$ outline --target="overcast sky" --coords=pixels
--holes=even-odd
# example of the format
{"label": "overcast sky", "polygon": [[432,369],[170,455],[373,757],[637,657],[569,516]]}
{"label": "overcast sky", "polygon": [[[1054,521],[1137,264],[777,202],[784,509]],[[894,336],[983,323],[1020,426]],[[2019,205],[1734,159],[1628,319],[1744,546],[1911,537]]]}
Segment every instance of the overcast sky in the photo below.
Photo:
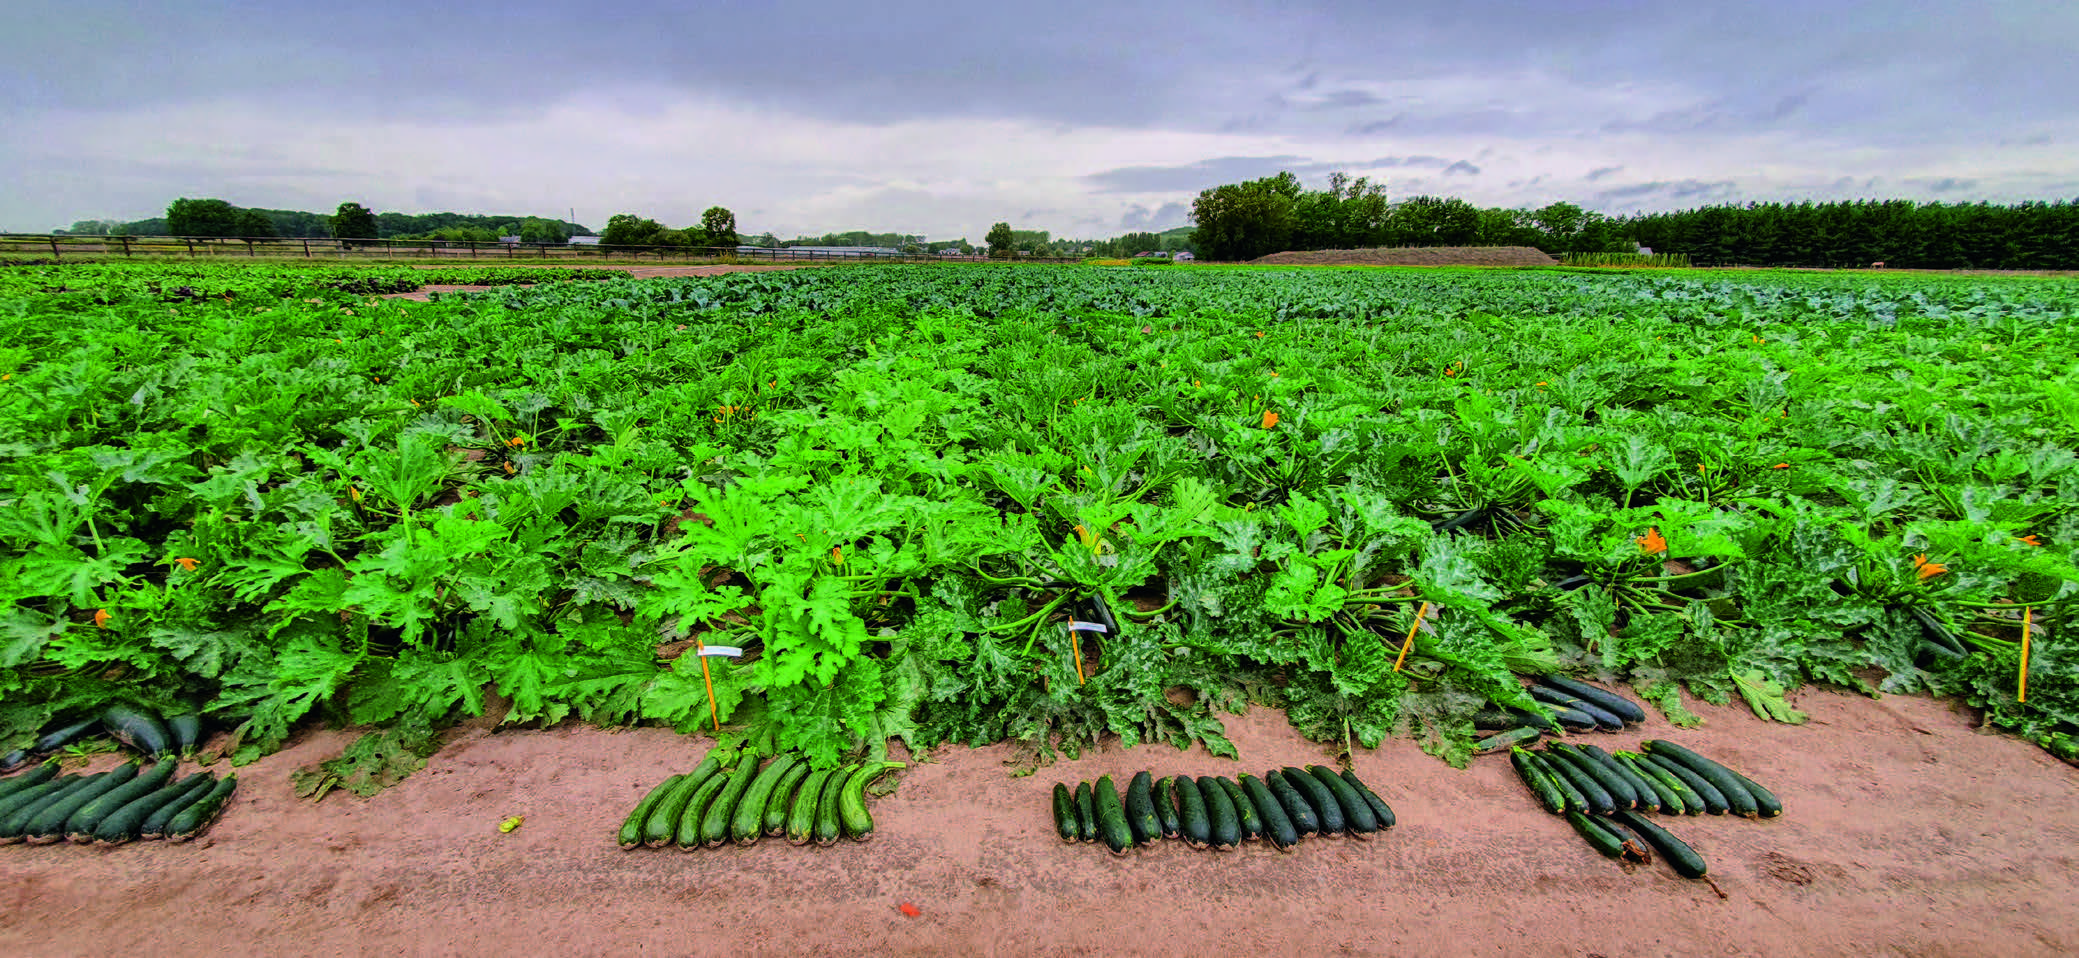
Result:
{"label": "overcast sky", "polygon": [[0,24],[0,230],[41,232],[79,219],[156,217],[174,197],[219,197],[241,206],[329,211],[349,199],[382,211],[570,215],[597,230],[617,211],[688,226],[713,204],[731,208],[745,232],[812,233],[859,228],[980,239],[993,221],[1080,238],[1183,225],[1197,190],[1289,169],[1313,186],[1338,169],[1386,183],[1391,195],[1454,194],[1483,206],[1539,206],[1561,199],[1613,213],[1747,200],[1873,197],[2005,202],[2079,198],[2079,9],[2076,0],[1439,0],[1435,2],[1030,2],[542,0],[255,0],[7,0]]}

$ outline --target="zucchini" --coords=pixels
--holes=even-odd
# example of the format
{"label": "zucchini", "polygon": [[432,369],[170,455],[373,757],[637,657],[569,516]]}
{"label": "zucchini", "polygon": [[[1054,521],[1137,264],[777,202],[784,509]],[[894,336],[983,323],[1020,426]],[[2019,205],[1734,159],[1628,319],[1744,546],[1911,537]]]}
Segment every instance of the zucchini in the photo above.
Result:
{"label": "zucchini", "polygon": [[1075,794],[1078,817],[1080,842],[1095,842],[1097,838],[1097,828],[1094,801],[1091,785],[1087,780],[1079,784]]}
{"label": "zucchini", "polygon": [[1511,749],[1512,765],[1525,785],[1547,811],[1553,814],[1564,814],[1567,810],[1567,800],[1556,784],[1549,780],[1547,771],[1537,765],[1534,755],[1520,747]]}
{"label": "zucchini", "polygon": [[1660,793],[1653,788],[1652,784],[1614,759],[1610,754],[1593,745],[1574,745],[1569,748],[1576,753],[1584,756],[1620,778],[1630,787],[1635,798],[1634,807],[1642,811],[1654,813],[1661,811]]}
{"label": "zucchini", "polygon": [[1643,762],[1659,768],[1678,779],[1700,799],[1706,812],[1713,815],[1727,814],[1731,807],[1724,794],[1709,782],[1687,767],[1663,755],[1643,752],[1639,757]]}
{"label": "zucchini", "polygon": [[1570,809],[1590,814],[1595,810],[1582,791],[1575,785],[1567,775],[1557,769],[1546,757],[1534,752],[1525,751],[1524,755],[1530,765],[1546,778],[1544,779],[1559,791],[1564,809]]}
{"label": "zucchini", "polygon": [[205,789],[210,787],[211,778],[207,773],[197,772],[188,777],[141,796],[102,818],[91,837],[97,845],[120,845],[141,837],[143,822],[160,808],[200,788]]}
{"label": "zucchini", "polygon": [[1222,787],[1218,778],[1210,776],[1199,777],[1197,784],[1206,804],[1209,824],[1208,845],[1217,850],[1230,850],[1238,846],[1242,840],[1237,809],[1229,793]]}
{"label": "zucchini", "polygon": [[1396,824],[1396,818],[1392,810],[1383,799],[1365,785],[1352,769],[1344,769],[1339,776],[1344,779],[1371,808],[1381,830],[1390,829]]}
{"label": "zucchini", "polygon": [[167,718],[166,725],[172,737],[172,744],[179,754],[188,755],[198,748],[202,739],[203,717],[199,712],[191,712]]}
{"label": "zucchini", "polygon": [[95,831],[106,817],[134,801],[163,788],[171,778],[178,764],[177,758],[167,757],[160,760],[148,770],[98,796],[79,808],[64,822],[62,830],[65,837],[75,844],[87,844],[93,841]]}
{"label": "zucchini", "polygon": [[739,846],[753,846],[765,833],[766,812],[773,792],[779,784],[801,761],[799,756],[790,753],[778,757],[753,779],[737,804],[730,818],[730,836]]}
{"label": "zucchini", "polygon": [[1618,694],[1593,685],[1563,676],[1548,675],[1539,679],[1545,685],[1595,705],[1612,714],[1626,724],[1642,722],[1647,718],[1643,708],[1636,703]]}
{"label": "zucchini", "polygon": [[171,821],[188,807],[206,796],[217,785],[214,776],[208,773],[201,773],[201,781],[191,786],[188,791],[174,797],[150,813],[140,827],[139,838],[151,840],[164,838]]}
{"label": "zucchini", "polygon": [[1329,791],[1340,808],[1347,831],[1353,836],[1366,840],[1379,829],[1378,821],[1369,804],[1364,801],[1348,783],[1336,775],[1334,770],[1314,764],[1305,770]]}
{"label": "zucchini", "polygon": [[692,794],[717,773],[721,767],[720,758],[711,752],[693,771],[684,775],[672,791],[667,793],[652,809],[642,828],[642,842],[646,847],[659,848],[671,843],[677,831],[679,821]]}
{"label": "zucchini", "polygon": [[149,756],[156,756],[168,750],[173,744],[172,734],[159,716],[146,710],[118,704],[109,706],[102,715],[103,723],[118,741]]}
{"label": "zucchini", "polygon": [[0,758],[0,774],[9,774],[29,763],[33,757],[27,749],[17,749]]}
{"label": "zucchini", "polygon": [[1124,806],[1126,817],[1135,845],[1144,845],[1161,837],[1161,822],[1154,809],[1152,776],[1150,772],[1144,770],[1135,774],[1130,782],[1124,798]]}
{"label": "zucchini", "polygon": [[794,765],[777,784],[768,799],[762,822],[766,837],[777,837],[784,834],[792,798],[798,787],[811,770],[805,760]]}
{"label": "zucchini", "polygon": [[1711,771],[1728,778],[1751,798],[1755,806],[1755,813],[1762,817],[1776,817],[1782,813],[1782,803],[1772,792],[1726,766],[1673,743],[1656,740],[1650,740],[1641,744],[1646,751],[1663,754],[1690,767],[1725,792],[1729,804],[1738,812],[1739,807],[1736,798],[1722,786]]}
{"label": "zucchini", "polygon": [[[1640,745],[1646,753],[1663,756],[1690,769],[1717,789],[1724,797],[1730,811],[1743,817],[1753,818],[1759,815],[1759,804],[1753,795],[1744,785],[1740,777],[1722,765],[1675,744],[1659,740],[1647,740]],[[1780,814],[1780,803],[1775,810]]]}
{"label": "zucchini", "polygon": [[1301,837],[1295,824],[1265,782],[1243,773],[1238,776],[1239,786],[1246,794],[1247,799],[1256,807],[1263,821],[1263,835],[1275,847],[1282,851],[1288,851],[1297,844]]}
{"label": "zucchini", "polygon": [[1647,774],[1634,763],[1618,755],[1612,755],[1608,761],[1633,778],[1635,786],[1652,792],[1655,797],[1655,811],[1670,815],[1688,814],[1687,804],[1679,791],[1657,776]]}
{"label": "zucchini", "polygon": [[1501,708],[1489,706],[1474,714],[1474,729],[1484,731],[1501,731],[1527,726],[1546,731],[1557,731],[1558,726],[1553,720],[1519,708]]}
{"label": "zucchini", "polygon": [[1473,745],[1474,754],[1490,754],[1537,741],[1544,735],[1539,729],[1528,726],[1514,728],[1478,741]]}
{"label": "zucchini", "polygon": [[1615,808],[1632,808],[1638,805],[1638,796],[1629,781],[1578,750],[1563,743],[1552,743],[1546,750],[1574,763],[1578,768],[1591,777],[1608,792]]}
{"label": "zucchini", "polygon": [[1620,751],[1615,756],[1630,766],[1638,773],[1661,786],[1665,795],[1671,795],[1676,799],[1673,804],[1664,804],[1664,811],[1681,810],[1680,814],[1701,815],[1705,810],[1705,805],[1701,797],[1666,769],[1636,753]]}
{"label": "zucchini", "polygon": [[57,762],[45,762],[30,771],[19,776],[7,779],[4,783],[0,783],[0,800],[4,800],[8,797],[54,778],[57,773]]}
{"label": "zucchini", "polygon": [[1956,657],[1962,657],[1968,654],[1961,642],[1950,629],[1925,608],[1916,605],[1907,607],[1907,611],[1918,621],[1928,642],[1937,648]]}
{"label": "zucchini", "polygon": [[1549,742],[1547,749],[1539,753],[1548,768],[1566,779],[1583,796],[1586,806],[1583,810],[1594,814],[1609,815],[1617,808],[1613,797],[1599,780],[1577,765],[1568,757],[1551,749]]}
{"label": "zucchini", "polygon": [[55,729],[43,735],[29,750],[34,753],[47,754],[71,744],[82,737],[87,731],[100,723],[100,717],[96,716],[83,719]]}
{"label": "zucchini", "polygon": [[[760,762],[756,753],[741,756],[738,767],[727,776],[723,787],[703,813],[699,833],[701,843],[707,847],[718,847],[730,841],[736,819],[735,814],[751,783],[759,774]],[[756,813],[757,821],[762,824],[762,804]]]}
{"label": "zucchini", "polygon": [[1311,774],[1300,768],[1287,767],[1281,770],[1284,778],[1306,800],[1316,817],[1318,834],[1329,838],[1340,837],[1348,830],[1340,804],[1330,790]]}
{"label": "zucchini", "polygon": [[617,834],[617,842],[622,849],[631,849],[642,845],[643,825],[652,811],[673,788],[686,777],[681,773],[672,775],[656,786],[640,800],[624,821]]}
{"label": "zucchini", "polygon": [[881,775],[890,770],[905,767],[905,762],[867,762],[843,782],[839,797],[838,811],[845,834],[855,841],[868,841],[872,836],[874,824],[865,804],[864,789]]}
{"label": "zucchini", "polygon": [[1243,842],[1255,841],[1264,836],[1266,822],[1256,805],[1236,779],[1220,776],[1217,781],[1236,808],[1240,837]]}
{"label": "zucchini", "polygon": [[168,841],[177,843],[192,840],[212,825],[220,816],[225,805],[236,790],[237,779],[235,774],[228,774],[200,798],[188,805],[167,824],[165,834]]}
{"label": "zucchini", "polygon": [[1155,811],[1159,820],[1163,837],[1171,839],[1177,838],[1180,833],[1180,824],[1175,795],[1175,778],[1171,776],[1157,781],[1154,786],[1152,798]]}
{"label": "zucchini", "polygon": [[797,846],[809,844],[813,837],[816,813],[822,791],[833,771],[829,769],[813,769],[801,783],[791,802],[785,829],[785,834],[789,843]]}
{"label": "zucchini", "polygon": [[1202,793],[1199,783],[1190,776],[1180,775],[1175,777],[1174,786],[1179,804],[1179,835],[1191,848],[1203,848],[1211,841],[1211,827],[1208,812],[1208,802]]}
{"label": "zucchini", "polygon": [[819,847],[827,847],[835,844],[843,836],[843,827],[839,812],[839,798],[846,782],[861,766],[856,763],[844,767],[832,776],[823,786],[823,793],[818,799],[814,833],[814,840]]}
{"label": "zucchini", "polygon": [[1625,724],[1619,717],[1590,702],[1545,686],[1533,685],[1525,690],[1535,699],[1558,708],[1570,709],[1589,716],[1598,728],[1608,731],[1622,730]]}
{"label": "zucchini", "polygon": [[1080,833],[1074,800],[1067,786],[1063,783],[1058,782],[1054,785],[1052,797],[1053,812],[1058,834],[1064,842],[1073,844],[1079,841]]}
{"label": "zucchini", "polygon": [[1594,819],[1575,810],[1568,810],[1565,817],[1574,828],[1589,844],[1606,857],[1613,858],[1621,858],[1624,854],[1624,839]]}
{"label": "zucchini", "polygon": [[46,803],[57,800],[69,790],[79,786],[84,779],[76,775],[66,775],[22,790],[0,804],[0,845],[20,843],[28,821]]}
{"label": "zucchini", "polygon": [[[1321,823],[1303,795],[1274,768],[1265,774],[1263,782],[1289,818],[1299,838],[1312,837],[1320,832]],[[1268,810],[1263,813],[1268,819]]]}
{"label": "zucchini", "polygon": [[[702,846],[702,830],[707,810],[715,804],[714,800],[729,783],[731,778],[730,773],[718,772],[707,778],[687,796],[677,818],[671,823],[671,843],[683,850],[691,850]],[[747,757],[739,761],[755,765],[755,757]]]}
{"label": "zucchini", "polygon": [[139,771],[139,763],[132,761],[82,781],[88,783],[69,791],[62,797],[41,807],[28,820],[21,834],[29,844],[48,844],[63,840],[66,823],[74,813],[94,800],[135,778]]}
{"label": "zucchini", "polygon": [[1093,790],[1095,813],[1101,839],[1114,855],[1122,855],[1134,844],[1133,834],[1121,799],[1109,775],[1104,775],[1098,779]]}
{"label": "zucchini", "polygon": [[1707,865],[1703,858],[1689,846],[1656,824],[1634,812],[1624,811],[1616,814],[1616,820],[1624,824],[1665,857],[1675,872],[1682,877],[1692,879],[1701,879],[1707,874]]}

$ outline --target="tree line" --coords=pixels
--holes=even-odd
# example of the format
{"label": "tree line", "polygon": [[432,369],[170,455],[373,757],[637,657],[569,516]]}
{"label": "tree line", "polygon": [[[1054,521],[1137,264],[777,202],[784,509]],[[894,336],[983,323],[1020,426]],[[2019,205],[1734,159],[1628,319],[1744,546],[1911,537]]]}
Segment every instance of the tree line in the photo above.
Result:
{"label": "tree line", "polygon": [[1879,262],[1890,268],[1959,269],[2079,269],[2079,201],[2025,202],[2015,205],[1949,204],[1903,200],[1842,202],[1762,203],[1711,206],[1677,212],[1645,214],[1624,221],[1629,234],[1658,253],[1686,253],[1697,266],[1864,267]]}
{"label": "tree line", "polygon": [[593,235],[592,230],[578,223],[533,216],[464,214],[448,212],[420,214],[376,213],[355,202],[342,203],[333,214],[238,207],[220,198],[179,198],[170,204],[165,216],[132,221],[82,220],[59,232],[74,235],[231,237],[242,238],[420,239],[494,243],[504,236],[519,235],[524,242],[564,243],[572,236]]}

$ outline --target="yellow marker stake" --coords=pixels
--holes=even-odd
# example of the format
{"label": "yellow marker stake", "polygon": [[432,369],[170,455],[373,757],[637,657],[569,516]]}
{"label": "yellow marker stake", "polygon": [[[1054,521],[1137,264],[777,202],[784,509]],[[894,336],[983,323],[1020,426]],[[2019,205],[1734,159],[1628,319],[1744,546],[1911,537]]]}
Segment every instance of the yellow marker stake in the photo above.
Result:
{"label": "yellow marker stake", "polygon": [[1080,651],[1080,637],[1075,627],[1077,622],[1071,617],[1069,621],[1069,635],[1071,639],[1076,669],[1078,674],[1079,686],[1085,684],[1084,668]]}
{"label": "yellow marker stake", "polygon": [[1426,616],[1429,603],[1423,602],[1413,623],[1409,630],[1396,660],[1394,671],[1401,672],[1403,664],[1410,651],[1417,632]]}
{"label": "yellow marker stake", "polygon": [[[712,680],[709,666],[704,655],[699,655],[700,658],[707,695],[710,701],[711,713],[716,733],[719,736],[719,715],[716,701],[712,686]],[[696,655],[705,650],[704,643],[696,639]]]}
{"label": "yellow marker stake", "polygon": [[2031,646],[2032,607],[2024,607],[2024,613],[2020,660],[2020,671],[2018,685],[2017,702],[2025,702],[2029,658]]}

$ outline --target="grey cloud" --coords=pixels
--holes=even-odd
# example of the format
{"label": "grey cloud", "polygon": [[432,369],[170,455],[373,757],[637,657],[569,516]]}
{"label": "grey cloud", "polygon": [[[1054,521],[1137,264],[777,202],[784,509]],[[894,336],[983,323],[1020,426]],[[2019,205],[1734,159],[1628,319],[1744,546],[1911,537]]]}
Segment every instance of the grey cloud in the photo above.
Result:
{"label": "grey cloud", "polygon": [[1587,182],[1593,182],[1623,170],[1623,166],[1609,166],[1594,169],[1587,173],[1584,178]]}
{"label": "grey cloud", "polygon": [[1975,189],[1980,184],[1977,179],[1950,177],[1938,178],[1915,178],[1904,180],[1908,185],[1915,186],[1933,193],[1948,193]]}
{"label": "grey cloud", "polygon": [[1322,176],[1329,173],[1401,168],[1436,169],[1448,174],[1478,175],[1480,168],[1466,161],[1421,154],[1402,156],[1388,156],[1358,161],[1322,162],[1289,155],[1261,157],[1222,157],[1185,165],[1126,167],[1089,175],[1082,178],[1100,192],[1161,192],[1196,191],[1224,184],[1256,179],[1287,171],[1304,178]]}
{"label": "grey cloud", "polygon": [[1477,175],[1481,172],[1480,168],[1462,160],[1453,163],[1443,169],[1443,173],[1447,175],[1455,174],[1468,175]]}
{"label": "grey cloud", "polygon": [[1737,185],[1732,180],[1704,181],[1693,179],[1674,181],[1654,181],[1613,187],[1594,194],[1592,206],[1603,209],[1625,209],[1638,207],[1650,201],[1699,203],[1730,198],[1738,193]]}
{"label": "grey cloud", "polygon": [[1120,229],[1127,232],[1145,231],[1158,232],[1187,224],[1189,217],[1189,209],[1184,203],[1172,202],[1163,204],[1152,211],[1143,205],[1135,204],[1129,207],[1119,223]]}

